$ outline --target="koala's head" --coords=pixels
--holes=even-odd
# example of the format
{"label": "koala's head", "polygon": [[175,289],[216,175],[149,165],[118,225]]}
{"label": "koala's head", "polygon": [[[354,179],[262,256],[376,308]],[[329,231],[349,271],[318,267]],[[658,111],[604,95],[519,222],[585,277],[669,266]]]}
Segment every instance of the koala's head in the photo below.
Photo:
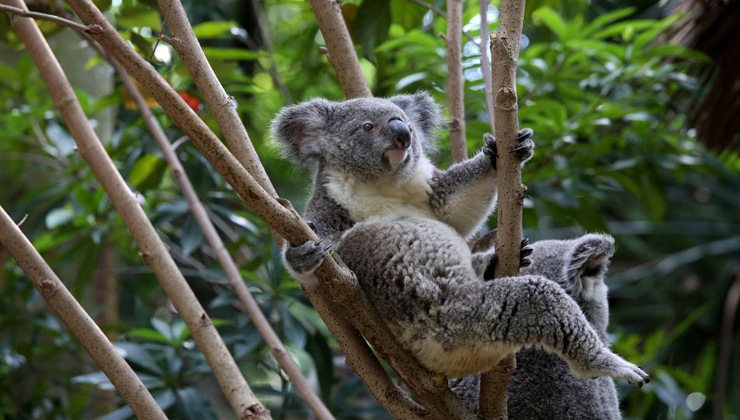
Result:
{"label": "koala's head", "polygon": [[531,256],[532,264],[521,269],[522,274],[534,274],[541,275],[560,284],[575,300],[586,300],[594,298],[593,294],[589,292],[596,286],[604,283],[609,263],[615,251],[614,241],[611,236],[603,234],[587,234],[578,238],[569,240],[545,240],[536,242],[531,245],[534,249]]}
{"label": "koala's head", "polygon": [[340,102],[333,102],[322,99],[315,99],[296,105],[283,108],[274,119],[271,126],[272,137],[280,147],[286,157],[304,166],[317,162],[327,169],[335,170],[365,181],[371,181],[387,175],[403,178],[412,173],[423,154],[433,150],[432,133],[441,123],[441,112],[439,107],[427,93],[419,92],[413,95],[398,95],[387,99],[375,98],[361,98]]}

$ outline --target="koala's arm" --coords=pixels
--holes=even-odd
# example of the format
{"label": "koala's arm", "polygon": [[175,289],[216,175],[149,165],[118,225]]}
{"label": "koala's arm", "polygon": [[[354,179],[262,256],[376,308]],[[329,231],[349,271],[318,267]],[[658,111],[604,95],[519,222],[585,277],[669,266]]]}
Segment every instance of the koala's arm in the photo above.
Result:
{"label": "koala's arm", "polygon": [[[429,197],[430,206],[440,220],[455,228],[464,238],[476,232],[494,208],[497,189],[496,174],[496,159],[497,151],[495,139],[489,133],[484,136],[486,145],[482,151],[475,156],[465,161],[455,164],[445,171],[436,170],[429,183],[431,191]],[[526,129],[520,132],[518,137],[519,145],[515,151],[522,164],[533,156],[534,143],[531,138],[533,134],[532,130]]]}

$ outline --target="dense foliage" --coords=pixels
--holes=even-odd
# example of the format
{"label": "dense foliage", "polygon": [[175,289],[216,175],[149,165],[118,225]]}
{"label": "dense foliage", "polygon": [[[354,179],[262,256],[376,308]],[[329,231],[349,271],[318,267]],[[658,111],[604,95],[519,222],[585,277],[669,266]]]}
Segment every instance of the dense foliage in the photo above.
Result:
{"label": "dense foliage", "polygon": [[[716,399],[715,381],[722,368],[728,375],[724,413],[735,419],[740,409],[740,363],[740,356],[720,361],[720,332],[728,288],[740,278],[740,159],[736,153],[710,154],[698,143],[685,115],[703,94],[695,72],[709,62],[703,55],[669,43],[660,35],[675,19],[656,5],[617,8],[609,1],[528,1],[518,80],[521,126],[534,128],[538,150],[523,172],[530,197],[525,203],[525,234],[533,239],[570,237],[585,231],[606,231],[615,236],[618,247],[610,279],[614,349],[647,369],[655,380],[641,390],[619,384],[625,417],[638,419],[709,419]],[[0,20],[0,204],[19,221],[36,247],[117,344],[171,418],[229,418],[229,410],[183,322],[179,320],[114,209],[79,156],[28,54],[24,52],[5,15]],[[278,418],[305,418],[307,411],[237,301],[141,118],[103,60],[73,34],[45,21],[41,26],[58,50],[68,48],[60,60],[75,84],[79,98],[115,162],[141,202],[202,302],[206,305],[250,383]],[[311,97],[343,98],[333,70],[318,47],[324,43],[307,2],[270,0],[258,7],[252,1],[192,2],[187,7],[208,57],[229,94],[234,96],[252,139],[279,193],[300,208],[308,185],[308,176],[279,159],[266,137],[269,120],[282,105]],[[344,365],[331,335],[280,263],[279,253],[263,223],[250,213],[194,147],[186,141],[178,147],[179,156],[262,308],[337,418],[383,418],[388,416]],[[126,418],[131,415],[67,329],[51,314],[34,288],[5,251],[0,251],[0,419]],[[444,19],[408,0],[346,1],[343,10],[375,96],[427,89],[445,104]],[[161,15],[151,0],[121,0],[106,5],[112,20],[143,56],[148,58],[161,27]],[[474,153],[488,130],[478,46],[463,38],[469,151]],[[180,60],[166,44],[159,43],[152,62],[214,130],[218,129]],[[479,36],[478,1],[467,1],[463,19],[466,32]],[[173,143],[182,135],[158,108],[155,112]],[[450,163],[446,133],[440,133],[439,164]],[[39,11],[64,13],[62,4],[40,1]],[[497,26],[497,8],[488,11],[491,31]],[[740,346],[737,326],[729,340]],[[86,74],[101,82],[85,83]]]}

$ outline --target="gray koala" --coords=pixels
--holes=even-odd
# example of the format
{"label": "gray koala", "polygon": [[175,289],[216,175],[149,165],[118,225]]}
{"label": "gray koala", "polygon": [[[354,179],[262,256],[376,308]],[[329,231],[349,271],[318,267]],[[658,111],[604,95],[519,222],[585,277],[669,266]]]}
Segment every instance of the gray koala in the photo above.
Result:
{"label": "gray koala", "polygon": [[[286,157],[304,166],[315,167],[313,188],[304,216],[322,239],[284,248],[284,260],[287,268],[296,279],[304,283],[314,282],[313,270],[319,265],[332,242],[336,242],[341,234],[358,222],[380,216],[421,218],[437,220],[452,226],[464,238],[478,231],[493,209],[496,196],[496,144],[493,136],[485,135],[485,148],[475,156],[444,171],[435,168],[426,154],[435,149],[431,137],[442,122],[441,109],[427,93],[420,92],[413,95],[398,95],[387,99],[361,98],[338,103],[317,99],[282,109],[272,123],[272,136]],[[519,147],[514,151],[523,164],[533,153],[532,130],[522,130],[518,136]]]}
{"label": "gray koala", "polygon": [[[540,345],[561,356],[579,377],[609,376],[626,378],[630,383],[641,385],[649,378],[639,367],[627,362],[605,347],[573,299],[558,285],[540,276],[520,276],[488,282],[497,259],[494,251],[472,254],[464,238],[477,230],[494,207],[496,190],[495,141],[488,136],[483,152],[442,172],[434,167],[424,153],[433,148],[428,138],[441,119],[438,107],[428,95],[422,93],[382,99],[354,99],[340,104],[318,99],[282,110],[272,124],[273,137],[290,157],[302,164],[318,163],[311,200],[304,216],[313,222],[321,240],[284,248],[284,260],[289,271],[302,283],[316,282],[313,270],[320,264],[327,250],[326,242],[339,240],[336,251],[357,276],[359,282],[401,344],[431,370],[455,378],[490,369],[504,355],[527,345]],[[532,155],[531,130],[522,130],[516,152],[523,162]]]}
{"label": "gray koala", "polygon": [[[621,420],[616,390],[612,378],[579,379],[572,374],[567,364],[560,357],[533,347],[520,350],[517,354],[517,368],[508,387],[508,412],[510,420],[547,420],[551,419],[572,420]],[[547,240],[532,244],[531,265],[520,270],[525,275],[542,275],[554,281],[576,301],[603,344],[608,345],[606,329],[609,317],[605,278],[609,262],[614,252],[614,241],[609,235],[589,234],[571,240]],[[452,389],[472,411],[477,412],[479,393],[479,374],[451,381]]]}

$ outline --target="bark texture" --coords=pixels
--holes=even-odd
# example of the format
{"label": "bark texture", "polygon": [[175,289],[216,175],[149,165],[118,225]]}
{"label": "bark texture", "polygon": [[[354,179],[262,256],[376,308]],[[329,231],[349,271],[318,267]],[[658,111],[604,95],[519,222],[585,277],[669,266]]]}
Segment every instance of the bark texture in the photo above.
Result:
{"label": "bark texture", "polygon": [[[516,139],[518,132],[518,108],[516,90],[516,73],[525,7],[525,0],[502,0],[498,32],[491,35],[492,79],[495,127],[495,136],[497,140],[498,156],[497,160],[499,191],[498,196],[498,217],[496,241],[496,250],[499,257],[499,262],[496,267],[496,277],[516,276],[519,272],[519,255],[522,237],[522,212],[525,187],[522,183],[521,167],[513,152],[517,145]],[[494,370],[481,375],[480,408],[479,415],[484,418],[505,420],[507,418],[506,393],[509,380],[515,369],[516,360],[513,354],[503,359]]]}
{"label": "bark texture", "polygon": [[467,158],[466,130],[465,121],[464,96],[464,79],[462,69],[462,11],[463,7],[462,0],[447,0],[447,7],[446,59],[447,63],[447,84],[449,100],[449,124],[452,162],[461,162]]}
{"label": "bark texture", "polygon": [[[0,206],[0,242],[14,257],[44,299],[80,342],[98,366],[107,376],[136,416],[140,419],[166,420],[167,418],[145,386],[92,319],[47,264],[7,213]],[[16,28],[20,26],[37,25],[32,20],[24,18],[24,22],[16,21]]]}
{"label": "bark texture", "polygon": [[362,71],[353,44],[342,15],[339,1],[333,0],[309,0],[317,20],[328,50],[327,57],[329,61],[335,69],[342,89],[348,99],[360,97],[371,97],[372,94]]}
{"label": "bark texture", "polygon": [[[16,29],[48,86],[52,99],[76,142],[80,155],[86,160],[140,247],[142,257],[151,267],[178,312],[190,329],[196,342],[204,355],[232,407],[240,420],[271,419],[269,412],[255,397],[218,333],[187,283],[133,194],[113,164],[89,123],[67,79],[52,52],[35,23],[29,19],[22,19],[16,25]],[[16,7],[24,5],[18,0],[2,0],[6,4],[12,1]]]}

